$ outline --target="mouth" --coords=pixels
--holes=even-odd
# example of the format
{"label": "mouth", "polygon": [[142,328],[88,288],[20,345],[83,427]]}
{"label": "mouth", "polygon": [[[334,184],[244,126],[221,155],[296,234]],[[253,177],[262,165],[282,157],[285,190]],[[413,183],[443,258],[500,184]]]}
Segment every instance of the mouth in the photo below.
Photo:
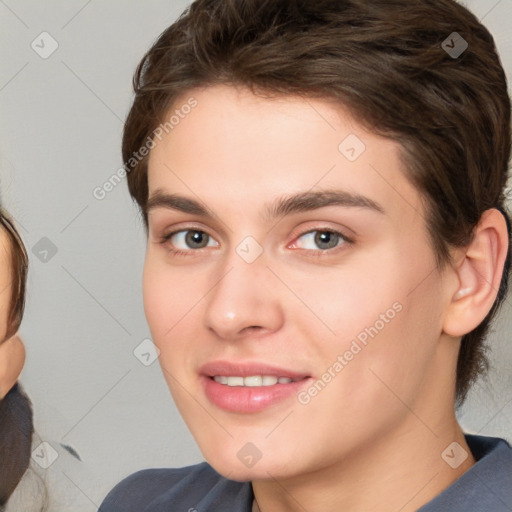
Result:
{"label": "mouth", "polygon": [[200,375],[206,397],[214,405],[229,412],[248,413],[254,413],[262,411],[273,405],[286,402],[287,398],[297,394],[306,383],[312,380],[311,375],[260,363],[234,363],[222,361],[205,364],[200,370]]}
{"label": "mouth", "polygon": [[282,376],[278,377],[271,375],[256,375],[244,377],[242,376],[237,376],[215,375],[217,376],[210,377],[217,383],[233,387],[238,386],[251,387],[272,386],[278,384],[287,384],[303,380],[303,378],[292,379],[292,378]]}

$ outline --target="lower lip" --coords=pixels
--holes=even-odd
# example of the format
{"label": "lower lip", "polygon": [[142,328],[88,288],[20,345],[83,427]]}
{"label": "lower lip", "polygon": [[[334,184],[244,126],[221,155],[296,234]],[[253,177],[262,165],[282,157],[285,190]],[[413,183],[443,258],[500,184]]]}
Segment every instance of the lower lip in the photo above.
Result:
{"label": "lower lip", "polygon": [[293,394],[297,394],[302,387],[312,379],[309,378],[284,384],[277,384],[269,386],[248,387],[242,386],[230,386],[218,383],[211,378],[206,376],[202,376],[203,383],[206,395],[211,402],[220,408],[231,412],[252,413],[263,411],[267,408],[288,398]]}

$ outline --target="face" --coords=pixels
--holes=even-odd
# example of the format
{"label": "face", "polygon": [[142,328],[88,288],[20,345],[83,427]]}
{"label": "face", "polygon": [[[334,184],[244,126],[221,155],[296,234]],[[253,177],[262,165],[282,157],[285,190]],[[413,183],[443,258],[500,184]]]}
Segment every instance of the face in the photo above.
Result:
{"label": "face", "polygon": [[405,177],[399,158],[399,145],[365,130],[339,106],[326,101],[291,97],[261,98],[244,89],[219,86],[193,90],[174,105],[173,110],[194,97],[197,103],[151,150],[149,161],[148,245],[144,273],[145,311],[155,344],[160,349],[160,364],[176,404],[208,462],[221,473],[238,480],[299,475],[331,465],[417,426],[403,403],[415,404],[416,410],[431,414],[440,405],[437,389],[448,382],[444,376],[454,359],[439,357],[439,341],[444,307],[442,274],[435,270],[435,259],[428,240],[421,196]]}
{"label": "face", "polygon": [[8,329],[8,320],[12,297],[12,284],[13,278],[11,260],[12,243],[7,233],[0,226],[0,401],[5,396],[15,383],[23,367],[25,357],[25,353],[23,345],[19,337],[15,336],[7,340],[5,339]]}

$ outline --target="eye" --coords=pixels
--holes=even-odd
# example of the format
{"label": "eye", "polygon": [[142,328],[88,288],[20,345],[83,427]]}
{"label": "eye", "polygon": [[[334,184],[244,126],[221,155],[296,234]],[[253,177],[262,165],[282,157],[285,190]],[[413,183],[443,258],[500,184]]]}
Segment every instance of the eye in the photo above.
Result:
{"label": "eye", "polygon": [[[343,245],[353,243],[350,239],[339,232],[331,229],[326,229],[320,230],[318,229],[310,231],[299,236],[293,244],[294,247],[309,250],[330,250]],[[297,242],[301,240],[303,242]]]}
{"label": "eye", "polygon": [[192,249],[201,249],[210,246],[215,246],[217,245],[213,238],[203,231],[195,229],[183,229],[185,230],[176,231],[168,234],[162,237],[161,243],[172,245],[169,249],[171,252],[180,253],[188,252]]}

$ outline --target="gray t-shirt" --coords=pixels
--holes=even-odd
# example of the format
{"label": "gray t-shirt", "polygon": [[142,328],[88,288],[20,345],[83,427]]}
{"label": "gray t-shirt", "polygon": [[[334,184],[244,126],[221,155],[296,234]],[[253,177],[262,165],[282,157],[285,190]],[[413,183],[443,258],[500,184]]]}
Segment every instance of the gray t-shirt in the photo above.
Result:
{"label": "gray t-shirt", "polygon": [[[219,475],[207,462],[187,467],[174,469],[149,469],[140,471],[129,476],[112,489],[103,502],[98,512],[251,512],[253,499],[251,482],[239,482],[227,479]],[[466,441],[477,463],[435,498],[420,508],[419,512],[512,512],[512,448],[504,439],[471,435],[466,435]]]}

